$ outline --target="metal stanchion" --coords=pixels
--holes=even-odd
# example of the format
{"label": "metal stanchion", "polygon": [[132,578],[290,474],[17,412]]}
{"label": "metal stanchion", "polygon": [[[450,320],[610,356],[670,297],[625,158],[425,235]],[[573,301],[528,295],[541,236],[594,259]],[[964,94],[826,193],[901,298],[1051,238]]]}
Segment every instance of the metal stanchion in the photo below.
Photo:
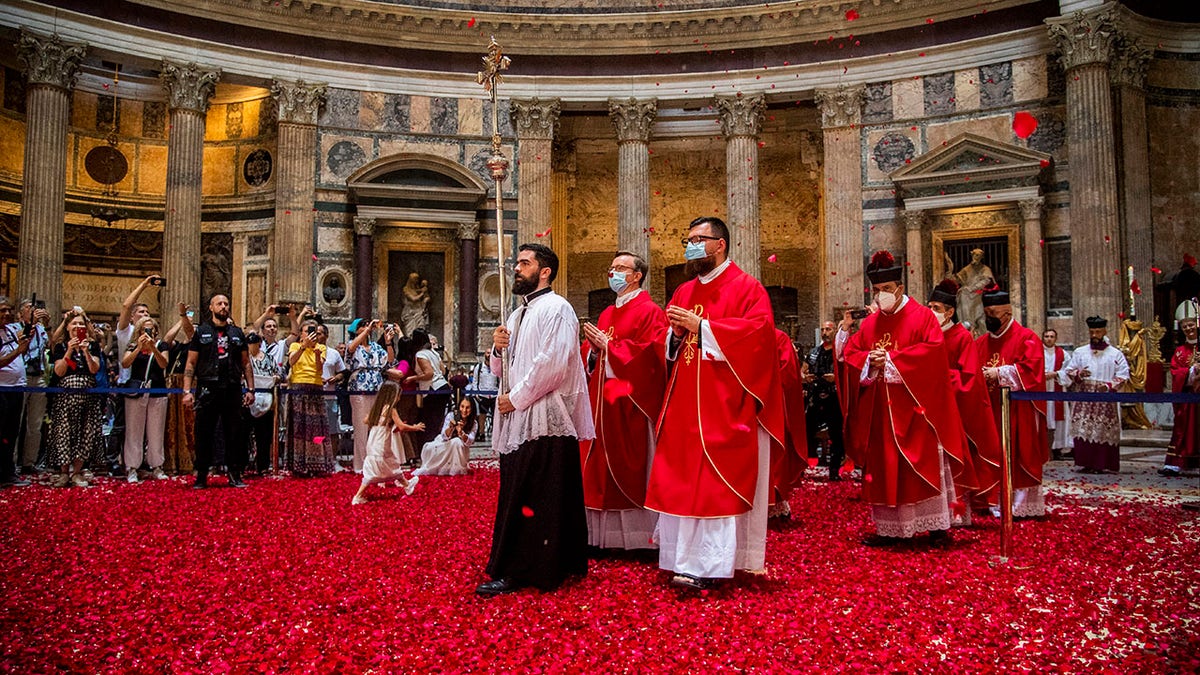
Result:
{"label": "metal stanchion", "polygon": [[1013,515],[1012,503],[1013,497],[1011,465],[1012,459],[1011,410],[1010,389],[1004,386],[1001,390],[1001,436],[1002,450],[1000,468],[1001,475],[1000,494],[1001,526],[1001,544],[1000,563],[1007,563],[1012,556],[1013,534]]}

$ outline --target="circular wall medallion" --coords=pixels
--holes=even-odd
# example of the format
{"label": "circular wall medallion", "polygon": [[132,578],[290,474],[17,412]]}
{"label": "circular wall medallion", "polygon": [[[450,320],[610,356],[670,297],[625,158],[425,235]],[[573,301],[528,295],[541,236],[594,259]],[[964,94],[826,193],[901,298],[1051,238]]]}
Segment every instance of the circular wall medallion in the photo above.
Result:
{"label": "circular wall medallion", "polygon": [[116,148],[109,145],[100,145],[89,151],[85,157],[85,171],[92,180],[104,185],[112,185],[118,183],[127,175],[129,166],[126,157]]}
{"label": "circular wall medallion", "polygon": [[258,149],[248,154],[245,160],[243,170],[244,181],[251,186],[259,187],[267,183],[271,176],[273,167],[272,155],[266,149]]}
{"label": "circular wall medallion", "polygon": [[480,286],[479,301],[481,309],[492,315],[499,315],[500,311],[500,274],[494,271],[489,271],[483,275],[480,281]]}

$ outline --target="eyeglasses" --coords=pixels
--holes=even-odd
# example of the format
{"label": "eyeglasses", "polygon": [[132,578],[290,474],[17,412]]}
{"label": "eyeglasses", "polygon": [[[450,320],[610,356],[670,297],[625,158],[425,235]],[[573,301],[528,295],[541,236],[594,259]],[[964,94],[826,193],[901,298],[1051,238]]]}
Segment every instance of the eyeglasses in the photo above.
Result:
{"label": "eyeglasses", "polygon": [[614,272],[620,272],[627,273],[635,271],[634,268],[622,265],[614,265],[607,270],[610,274]]}
{"label": "eyeglasses", "polygon": [[702,241],[710,240],[714,241],[722,239],[719,237],[709,236],[703,235],[694,235],[690,237],[681,238],[681,244],[685,246],[692,244],[700,243]]}

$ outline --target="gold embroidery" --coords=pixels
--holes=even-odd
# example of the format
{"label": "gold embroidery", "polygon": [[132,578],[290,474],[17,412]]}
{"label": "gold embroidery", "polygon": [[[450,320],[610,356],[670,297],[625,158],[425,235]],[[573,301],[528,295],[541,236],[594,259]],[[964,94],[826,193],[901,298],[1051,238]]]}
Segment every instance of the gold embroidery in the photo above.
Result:
{"label": "gold embroidery", "polygon": [[997,353],[993,353],[991,358],[986,365],[986,367],[993,368],[998,367],[1002,364],[1000,355]]}
{"label": "gold embroidery", "polygon": [[881,339],[876,342],[873,349],[885,351],[889,350],[893,345],[890,333],[884,333]]}
{"label": "gold embroidery", "polygon": [[609,340],[613,339],[615,334],[615,326],[611,326],[604,332]]}
{"label": "gold embroidery", "polygon": [[[698,337],[696,333],[689,333],[685,340],[684,347],[684,358],[686,365],[690,365],[696,354],[698,341]],[[700,304],[695,304],[693,312],[703,319],[704,313],[704,307]]]}

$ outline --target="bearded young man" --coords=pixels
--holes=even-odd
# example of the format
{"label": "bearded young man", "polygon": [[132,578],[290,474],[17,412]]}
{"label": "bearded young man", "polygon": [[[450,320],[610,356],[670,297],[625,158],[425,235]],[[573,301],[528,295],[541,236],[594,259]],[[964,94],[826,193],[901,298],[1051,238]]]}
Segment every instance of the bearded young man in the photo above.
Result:
{"label": "bearded young man", "polygon": [[665,347],[664,364],[670,371],[646,499],[646,508],[659,512],[659,567],[674,573],[671,584],[701,590],[717,579],[733,577],[735,569],[764,572],[769,492],[770,440],[784,440],[784,416],[773,315],[763,284],[738,268],[729,257],[729,228],[717,217],[701,217],[691,222],[684,244],[688,280],[677,288],[665,312],[670,326],[659,339],[660,348]]}
{"label": "bearded young man", "polygon": [[[1120,455],[1121,421],[1118,403],[1095,401],[1081,401],[1072,405],[1071,424],[1075,465],[1084,473],[1119,472]],[[1089,335],[1089,343],[1075,349],[1060,378],[1060,383],[1069,386],[1072,391],[1103,393],[1117,391],[1122,383],[1129,379],[1129,366],[1123,353],[1107,341],[1107,320],[1097,315],[1086,319]]]}

